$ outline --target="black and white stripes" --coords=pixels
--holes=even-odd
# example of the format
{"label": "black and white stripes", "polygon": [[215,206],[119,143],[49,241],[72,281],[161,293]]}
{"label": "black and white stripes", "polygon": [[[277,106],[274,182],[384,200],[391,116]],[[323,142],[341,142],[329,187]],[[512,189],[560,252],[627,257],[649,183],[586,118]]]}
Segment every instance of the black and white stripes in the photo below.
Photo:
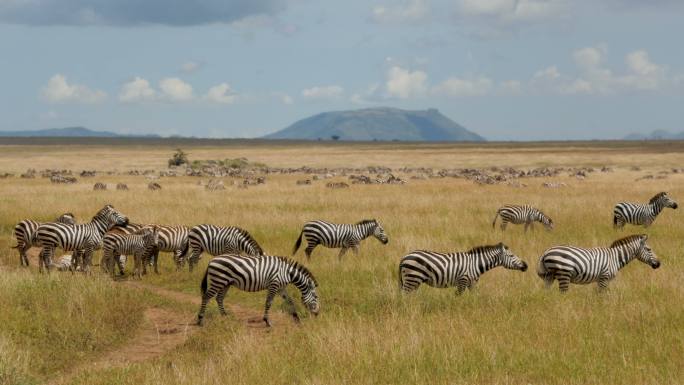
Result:
{"label": "black and white stripes", "polygon": [[511,252],[506,245],[500,243],[496,245],[476,247],[466,252],[446,253],[448,254],[429,251],[415,251],[403,257],[399,265],[399,274],[400,288],[405,292],[410,292],[418,288],[419,284],[426,284],[430,286],[439,288],[456,287],[457,293],[462,293],[466,288],[471,289],[478,281],[481,275],[487,271],[498,266],[502,266],[508,269],[519,270],[523,272],[527,270],[527,264]]}
{"label": "black and white stripes", "polygon": [[[35,233],[38,227],[42,225],[43,223],[28,219],[26,219],[18,223],[14,228],[14,235],[18,245],[12,247],[18,250],[20,258],[20,265],[25,266],[29,266],[29,262],[26,253],[33,245]],[[75,216],[71,213],[65,213],[55,219],[55,222],[70,225],[75,224]]]}
{"label": "black and white stripes", "polygon": [[596,281],[600,290],[607,288],[609,281],[615,277],[618,271],[635,258],[655,269],[660,268],[660,262],[646,242],[648,235],[633,235],[615,241],[609,248],[585,248],[570,246],[557,246],[546,250],[539,260],[538,271],[539,277],[543,279],[546,287],[550,287],[554,280],[558,280],[561,293],[567,291],[570,283],[579,284],[588,284]]}
{"label": "black and white stripes", "polygon": [[108,263],[107,270],[114,276],[114,267],[112,262],[121,255],[133,255],[135,267],[134,276],[140,278],[142,274],[146,274],[146,263],[150,258],[155,248],[157,247],[159,238],[159,230],[157,226],[147,226],[133,233],[128,233],[116,231],[110,231],[105,234],[103,238],[103,249],[104,253],[103,260]]}
{"label": "black and white stripes", "polygon": [[336,224],[320,220],[307,222],[303,227],[293,249],[293,256],[301,245],[303,238],[307,243],[305,250],[307,258],[310,258],[312,252],[316,246],[320,244],[329,248],[341,248],[338,258],[340,259],[350,247],[358,256],[360,242],[368,237],[373,236],[379,240],[384,244],[388,244],[388,238],[379,222],[374,219],[360,221],[355,224]]}
{"label": "black and white stripes", "polygon": [[221,315],[227,315],[223,303],[226,293],[230,287],[234,286],[244,291],[253,292],[268,290],[263,318],[264,322],[270,327],[269,311],[275,296],[280,295],[286,302],[295,321],[299,320],[293,301],[286,290],[287,284],[293,284],[300,291],[302,302],[312,314],[317,315],[320,309],[316,288],[318,285],[313,275],[303,265],[284,257],[262,255],[255,257],[248,257],[236,255],[221,255],[210,261],[201,284],[202,302],[198,315],[198,324],[202,325],[208,301],[215,296]]}
{"label": "black and white stripes", "polygon": [[499,215],[501,218],[501,230],[505,230],[508,223],[519,224],[525,224],[525,231],[532,226],[534,222],[541,222],[547,230],[553,229],[553,221],[538,209],[528,205],[506,205],[498,209],[492,224],[494,228]]}
{"label": "black and white stripes", "polygon": [[227,253],[240,254],[245,254],[249,256],[257,256],[263,254],[263,250],[252,236],[246,231],[237,227],[225,227],[203,224],[190,229],[188,236],[190,255],[188,259],[190,272],[192,271],[202,252],[206,252],[214,256]]}
{"label": "black and white stripes", "polygon": [[670,198],[666,192],[661,192],[652,197],[648,204],[640,204],[624,202],[619,203],[614,207],[613,224],[616,229],[623,228],[625,224],[640,225],[645,227],[649,227],[653,223],[660,212],[667,207],[677,209],[678,205],[674,200]]}

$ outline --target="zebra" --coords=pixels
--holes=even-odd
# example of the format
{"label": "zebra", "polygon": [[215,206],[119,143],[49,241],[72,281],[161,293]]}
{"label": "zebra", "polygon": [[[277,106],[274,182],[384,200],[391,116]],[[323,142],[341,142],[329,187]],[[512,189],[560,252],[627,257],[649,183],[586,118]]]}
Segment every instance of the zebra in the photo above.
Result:
{"label": "zebra", "polygon": [[639,204],[624,202],[617,203],[614,209],[613,223],[615,229],[622,229],[627,223],[635,225],[641,225],[648,228],[654,221],[658,215],[665,207],[669,207],[673,209],[678,209],[678,204],[668,196],[667,192],[660,192],[651,198],[648,204]]}
{"label": "zebra", "polygon": [[[125,266],[127,259],[127,254],[111,255],[104,253],[100,264],[102,271],[113,273],[115,271],[109,269],[114,267],[111,265],[115,262],[119,271],[120,275],[124,275]],[[130,222],[123,226],[117,226],[107,231],[106,235],[111,232],[121,234],[132,234],[141,230],[146,225]],[[76,261],[78,266],[78,260],[82,253],[75,253],[77,257]]]}
{"label": "zebra", "polygon": [[104,253],[103,260],[108,263],[107,269],[114,277],[114,268],[113,263],[118,255],[133,255],[135,264],[134,276],[140,279],[142,274],[146,274],[146,263],[150,258],[159,241],[159,228],[153,225],[144,227],[136,232],[128,233],[117,231],[108,231],[103,238],[103,249]]}
{"label": "zebra", "polygon": [[202,301],[198,316],[198,325],[202,325],[207,304],[209,300],[215,296],[221,314],[225,316],[226,312],[223,303],[226,294],[230,286],[235,286],[241,290],[249,292],[268,290],[263,318],[267,326],[271,327],[269,316],[269,311],[275,296],[279,294],[285,301],[295,322],[300,322],[293,300],[286,291],[287,284],[293,284],[300,291],[302,302],[312,314],[318,315],[320,308],[319,300],[316,290],[318,283],[312,274],[307,268],[295,261],[285,257],[261,255],[254,257],[249,257],[232,254],[218,256],[211,260],[208,265],[201,284]]}
{"label": "zebra", "polygon": [[382,227],[375,218],[367,220],[363,220],[355,224],[337,224],[319,220],[307,222],[303,227],[297,240],[294,246],[292,255],[294,256],[300,247],[304,237],[308,243],[305,249],[307,259],[310,259],[312,252],[316,246],[320,244],[329,248],[341,248],[337,258],[340,260],[350,247],[358,256],[360,243],[363,239],[373,236],[386,245],[389,240]]}
{"label": "zebra", "polygon": [[509,222],[515,224],[525,224],[525,231],[532,227],[534,222],[540,222],[549,231],[553,229],[553,221],[540,210],[529,205],[505,205],[498,209],[492,224],[493,229],[494,228],[498,217],[501,216],[501,223],[500,227],[502,231],[505,231],[506,227]]}
{"label": "zebra", "polygon": [[[28,219],[26,219],[18,223],[14,228],[14,235],[18,245],[11,247],[18,250],[20,258],[20,265],[25,266],[29,266],[29,262],[26,253],[33,245],[32,239],[37,228],[44,223]],[[63,214],[54,220],[56,222],[71,225],[75,224],[75,216],[69,212]]]}
{"label": "zebra", "polygon": [[628,236],[617,240],[607,248],[583,248],[571,246],[558,246],[547,249],[540,258],[537,272],[540,278],[544,280],[546,288],[550,288],[554,280],[558,280],[560,292],[567,292],[570,283],[579,284],[588,284],[596,281],[600,292],[608,287],[608,283],[617,275],[618,271],[635,258],[655,269],[660,268],[660,262],[646,242],[648,238],[646,234]]}
{"label": "zebra", "polygon": [[258,256],[264,254],[262,249],[255,239],[245,230],[237,227],[223,227],[205,224],[190,228],[188,235],[188,240],[190,252],[189,261],[189,270],[192,271],[195,265],[204,251],[214,256],[230,253],[240,254],[243,253],[249,256]]}
{"label": "zebra", "polygon": [[189,247],[189,243],[188,236],[190,231],[190,227],[179,225],[175,226],[171,225],[154,225],[158,228],[159,234],[159,239],[157,247],[153,251],[151,261],[154,267],[154,271],[158,274],[158,255],[160,251],[167,252],[173,252],[174,254],[173,258],[176,265],[176,269],[180,270],[184,262],[185,255],[188,253]]}
{"label": "zebra", "polygon": [[466,288],[472,290],[479,280],[480,276],[489,270],[501,265],[507,269],[525,271],[528,267],[527,263],[511,252],[507,245],[500,243],[495,245],[479,246],[465,252],[443,253],[421,250],[412,252],[403,257],[399,265],[399,281],[401,290],[406,293],[416,290],[420,284],[424,283],[430,286],[439,288],[456,287],[457,294],[462,294]]}
{"label": "zebra", "polygon": [[95,250],[101,247],[102,239],[106,231],[116,226],[124,226],[128,224],[128,218],[119,212],[110,205],[106,205],[95,215],[89,223],[74,225],[68,225],[60,223],[46,223],[38,227],[34,237],[36,245],[42,247],[39,263],[39,271],[42,273],[44,266],[48,273],[54,252],[58,247],[66,251],[72,251],[76,250],[83,253],[83,272],[89,272],[92,255]]}

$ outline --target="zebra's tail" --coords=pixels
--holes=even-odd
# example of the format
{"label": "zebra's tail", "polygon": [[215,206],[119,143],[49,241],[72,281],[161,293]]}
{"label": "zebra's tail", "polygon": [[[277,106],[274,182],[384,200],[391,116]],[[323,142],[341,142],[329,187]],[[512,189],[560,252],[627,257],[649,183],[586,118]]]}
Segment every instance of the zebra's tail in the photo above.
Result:
{"label": "zebra's tail", "polygon": [[300,247],[302,242],[303,234],[303,229],[301,233],[300,231],[300,234],[295,244],[293,249],[292,256],[294,256]]}
{"label": "zebra's tail", "polygon": [[190,248],[189,241],[186,241],[183,246],[182,252],[179,257],[179,260],[184,260]]}
{"label": "zebra's tail", "polygon": [[208,284],[208,274],[209,268],[207,268],[205,272],[204,276],[201,283],[201,292],[203,296],[205,295],[207,290]]}
{"label": "zebra's tail", "polygon": [[545,279],[549,272],[546,268],[544,264],[544,254],[539,260],[537,268],[537,273],[540,278]]}
{"label": "zebra's tail", "polygon": [[496,214],[492,223],[492,227],[495,228],[496,222],[499,216],[500,212],[500,210],[497,210]]}
{"label": "zebra's tail", "polygon": [[398,275],[399,285],[399,289],[400,291],[403,290],[403,285],[402,268],[400,263],[399,266]]}

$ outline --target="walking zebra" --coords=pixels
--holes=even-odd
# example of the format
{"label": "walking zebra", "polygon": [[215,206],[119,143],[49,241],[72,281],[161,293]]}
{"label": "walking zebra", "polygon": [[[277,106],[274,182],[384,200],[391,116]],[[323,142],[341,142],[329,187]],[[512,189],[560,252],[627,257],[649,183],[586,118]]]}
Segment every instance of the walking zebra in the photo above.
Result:
{"label": "walking zebra", "polygon": [[379,240],[384,244],[388,244],[388,238],[380,224],[375,219],[363,220],[355,224],[336,224],[320,220],[307,222],[303,227],[293,249],[293,257],[300,247],[304,237],[308,245],[304,250],[309,260],[312,252],[316,246],[320,244],[329,248],[341,248],[338,258],[340,261],[350,247],[358,256],[360,242],[368,237],[373,236]]}
{"label": "walking zebra", "polygon": [[418,288],[420,284],[424,283],[430,286],[439,288],[456,287],[457,294],[462,294],[466,288],[472,289],[479,280],[480,276],[489,270],[498,266],[502,266],[507,269],[525,271],[527,270],[527,264],[511,252],[506,245],[500,243],[496,245],[476,247],[466,252],[446,253],[440,253],[429,251],[415,251],[403,257],[399,265],[399,274],[400,288],[405,292],[410,292]]}
{"label": "walking zebra", "polygon": [[646,242],[648,235],[632,235],[613,242],[609,248],[583,248],[571,246],[558,246],[547,249],[540,258],[538,268],[538,276],[544,280],[547,289],[551,286],[554,280],[558,280],[560,292],[567,292],[570,283],[579,284],[588,284],[597,281],[599,290],[606,289],[610,280],[614,279],[619,270],[635,258],[655,269],[660,268],[660,262]]}
{"label": "walking zebra", "polygon": [[[20,265],[25,266],[29,266],[29,262],[26,253],[33,245],[33,239],[36,229],[43,223],[28,219],[26,219],[18,223],[14,228],[14,235],[18,245],[11,247],[18,250],[20,258]],[[64,213],[55,220],[55,222],[71,225],[75,224],[75,216],[71,213]]]}
{"label": "walking zebra", "polygon": [[[103,260],[108,264],[107,269],[114,277],[114,270],[113,261],[119,260],[118,256],[123,255],[134,255],[134,265],[135,263],[134,276],[140,279],[142,274],[146,274],[146,263],[151,257],[159,242],[159,230],[157,226],[148,226],[132,233],[126,233],[118,231],[108,231],[103,238]],[[123,275],[123,268],[121,272]]]}
{"label": "walking zebra", "polygon": [[106,231],[115,226],[125,226],[128,222],[128,218],[116,210],[110,205],[106,205],[95,215],[89,223],[73,225],[68,225],[60,223],[49,223],[43,224],[37,228],[34,238],[35,244],[41,247],[39,269],[42,273],[44,266],[49,271],[50,265],[55,249],[59,247],[65,251],[73,251],[77,250],[83,253],[83,272],[89,272],[93,251],[101,247],[102,238]]}
{"label": "walking zebra", "polygon": [[497,210],[492,226],[494,229],[498,217],[501,216],[501,223],[500,227],[502,231],[504,231],[508,223],[519,224],[525,224],[525,232],[532,226],[535,221],[542,223],[547,230],[553,230],[553,221],[547,216],[539,210],[529,205],[505,205]]}
{"label": "walking zebra", "polygon": [[266,325],[270,328],[269,311],[275,296],[279,294],[289,307],[290,313],[296,322],[300,321],[293,301],[287,292],[286,288],[288,284],[293,284],[300,291],[302,302],[312,314],[317,315],[320,309],[319,299],[316,290],[318,283],[310,271],[305,267],[297,262],[284,257],[263,255],[255,257],[248,257],[228,254],[219,256],[210,261],[201,284],[202,302],[198,315],[198,325],[202,325],[207,304],[209,300],[215,296],[221,314],[226,315],[223,303],[226,294],[231,285],[243,291],[252,292],[268,290],[263,318]]}
{"label": "walking zebra", "polygon": [[157,246],[153,251],[151,258],[154,266],[154,270],[158,275],[158,256],[160,251],[174,253],[174,260],[177,270],[180,270],[184,261],[185,256],[188,252],[189,248],[189,242],[188,237],[190,229],[186,226],[156,225],[159,232],[159,240]]}
{"label": "walking zebra", "polygon": [[622,229],[627,223],[635,225],[641,225],[648,228],[654,221],[658,215],[665,207],[669,207],[673,209],[678,209],[678,204],[670,198],[666,192],[660,192],[650,199],[649,204],[640,204],[624,202],[618,203],[614,208],[614,216],[613,221],[615,229]]}
{"label": "walking zebra", "polygon": [[256,241],[246,230],[236,227],[223,227],[204,224],[193,227],[189,230],[188,237],[188,241],[190,250],[189,263],[189,270],[192,271],[195,265],[204,251],[214,256],[224,254],[246,254],[249,256],[256,256],[263,255],[263,250]]}

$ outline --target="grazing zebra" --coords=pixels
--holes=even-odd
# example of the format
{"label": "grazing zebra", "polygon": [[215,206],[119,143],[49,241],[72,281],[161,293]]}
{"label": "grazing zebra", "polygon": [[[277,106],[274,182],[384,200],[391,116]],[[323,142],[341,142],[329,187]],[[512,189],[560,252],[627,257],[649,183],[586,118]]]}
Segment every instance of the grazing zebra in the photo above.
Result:
{"label": "grazing zebra", "polygon": [[82,271],[89,272],[92,255],[95,250],[101,247],[102,239],[106,231],[115,226],[125,226],[128,222],[128,218],[116,210],[110,205],[106,205],[95,215],[89,223],[73,225],[68,225],[60,223],[49,223],[43,224],[37,228],[34,238],[36,245],[42,247],[40,258],[39,269],[42,273],[44,266],[49,273],[50,264],[56,248],[60,248],[66,251],[72,251],[77,250],[82,254],[84,259]]}
{"label": "grazing zebra", "polygon": [[289,307],[290,313],[296,322],[300,321],[293,301],[286,290],[287,284],[293,284],[301,292],[301,300],[312,314],[317,315],[320,309],[318,296],[316,291],[317,281],[308,269],[297,262],[284,257],[263,255],[255,257],[248,257],[228,254],[216,257],[210,261],[201,284],[202,302],[198,315],[198,325],[202,325],[207,304],[209,300],[215,296],[221,314],[226,315],[223,303],[226,294],[230,286],[235,286],[241,290],[249,292],[268,290],[263,318],[266,325],[270,328],[269,311],[274,297],[279,294]]}
{"label": "grazing zebra", "polygon": [[158,273],[158,255],[160,251],[174,253],[174,260],[177,270],[180,270],[184,261],[185,256],[188,252],[189,248],[189,244],[188,237],[190,229],[186,226],[154,225],[158,228],[159,234],[159,239],[157,247],[153,250],[151,263],[153,263],[155,273]]}
{"label": "grazing zebra", "polygon": [[553,221],[547,216],[539,210],[529,205],[505,205],[497,210],[492,226],[494,229],[498,217],[501,216],[501,223],[500,227],[502,231],[504,231],[508,223],[519,224],[525,224],[525,232],[532,226],[535,221],[542,223],[547,230],[553,230]]}
{"label": "grazing zebra", "polygon": [[[104,253],[100,264],[102,271],[114,273],[110,268],[115,261],[118,268],[120,275],[124,275],[124,269],[127,258],[127,254],[111,255]],[[141,230],[146,225],[128,222],[125,226],[117,226],[108,231],[105,236],[111,232],[122,234],[132,234]],[[79,253],[75,256],[79,257],[83,253]],[[76,258],[77,263],[79,258]],[[110,259],[111,256],[114,259]]]}
{"label": "grazing zebra", "polygon": [[472,289],[479,280],[480,276],[489,270],[501,265],[507,269],[526,271],[528,266],[525,262],[511,252],[506,245],[500,243],[496,245],[476,247],[466,252],[446,253],[440,253],[429,251],[415,251],[403,257],[399,265],[399,276],[400,288],[405,292],[410,292],[418,288],[420,284],[424,283],[430,286],[439,288],[456,287],[457,294],[462,294],[466,288]]}
{"label": "grazing zebra", "polygon": [[192,271],[195,265],[204,251],[214,256],[222,254],[246,254],[249,256],[256,256],[263,255],[263,250],[256,241],[246,230],[236,227],[224,227],[204,224],[193,227],[189,231],[188,237],[189,247],[191,252],[188,259],[189,263],[189,270]]}
{"label": "grazing zebra", "polygon": [[[11,247],[19,250],[20,264],[23,266],[29,266],[29,262],[26,253],[33,245],[32,239],[37,228],[44,223],[28,219],[26,219],[18,223],[14,228],[14,235],[18,245]],[[75,224],[75,216],[71,213],[64,213],[55,220],[55,222],[71,225]]]}
{"label": "grazing zebra", "polygon": [[616,276],[619,270],[635,258],[644,263],[649,265],[654,269],[660,268],[660,262],[646,242],[648,235],[632,235],[613,242],[609,248],[583,248],[571,246],[558,246],[547,249],[540,258],[538,268],[538,276],[544,280],[547,289],[551,286],[554,280],[558,280],[560,292],[567,292],[570,283],[579,284],[588,284],[597,281],[599,290],[606,289],[610,280]]}
{"label": "grazing zebra", "polygon": [[307,222],[304,226],[294,246],[293,257],[300,247],[304,237],[307,242],[307,246],[304,251],[309,260],[312,252],[316,246],[320,244],[329,248],[341,248],[338,258],[340,261],[350,247],[358,256],[360,242],[368,237],[373,236],[379,240],[384,244],[388,244],[388,238],[380,224],[375,219],[363,220],[355,224],[335,224],[320,220]]}
{"label": "grazing zebra", "polygon": [[670,198],[666,192],[660,192],[650,199],[649,204],[639,204],[623,202],[617,204],[614,208],[614,216],[613,221],[615,229],[622,229],[627,223],[635,225],[641,225],[648,228],[654,221],[658,215],[665,207],[669,207],[673,209],[678,209],[678,204]]}
{"label": "grazing zebra", "polygon": [[114,277],[114,269],[113,262],[120,259],[115,257],[122,255],[133,255],[135,264],[134,275],[136,278],[140,278],[142,274],[146,274],[146,263],[150,258],[159,241],[159,230],[157,226],[147,226],[135,232],[129,233],[114,231],[108,231],[103,238],[103,247],[104,253],[103,260],[108,264],[107,269]]}

